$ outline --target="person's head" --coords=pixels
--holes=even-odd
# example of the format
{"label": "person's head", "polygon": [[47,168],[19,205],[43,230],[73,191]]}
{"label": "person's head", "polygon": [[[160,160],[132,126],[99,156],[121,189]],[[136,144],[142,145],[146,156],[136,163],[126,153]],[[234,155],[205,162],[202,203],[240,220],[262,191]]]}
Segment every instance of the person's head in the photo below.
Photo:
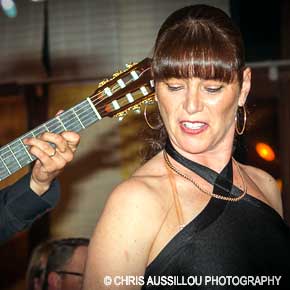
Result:
{"label": "person's head", "polygon": [[26,275],[26,284],[27,290],[42,290],[43,288],[43,284],[45,275],[45,271],[47,262],[47,259],[51,250],[53,246],[53,241],[47,241],[38,245],[33,251],[31,255]]}
{"label": "person's head", "polygon": [[69,238],[60,240],[54,243],[53,249],[51,251],[47,261],[46,273],[44,285],[44,290],[77,290],[81,289],[82,281],[84,270],[88,249],[89,240],[84,238]]}
{"label": "person's head", "polygon": [[244,105],[250,88],[251,73],[249,68],[245,68],[244,46],[240,32],[229,17],[220,9],[204,5],[196,5],[183,8],[170,15],[161,26],[156,40],[152,62],[152,71],[156,86],[156,94],[161,116],[170,138],[181,149],[195,153],[213,150],[222,143],[231,144],[233,140],[237,108]]}

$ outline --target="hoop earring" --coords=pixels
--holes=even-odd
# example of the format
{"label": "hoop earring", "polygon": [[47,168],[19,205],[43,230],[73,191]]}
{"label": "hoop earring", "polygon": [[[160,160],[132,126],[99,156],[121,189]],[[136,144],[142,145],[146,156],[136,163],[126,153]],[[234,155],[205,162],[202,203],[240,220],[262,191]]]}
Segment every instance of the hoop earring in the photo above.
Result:
{"label": "hoop earring", "polygon": [[[244,133],[246,125],[247,117],[246,108],[245,110],[245,105],[241,106],[239,106],[239,108],[237,112],[236,123],[235,129],[237,134],[240,135],[242,135]],[[243,125],[241,130],[239,129],[238,124],[239,119],[238,117],[238,113],[240,108],[243,108]]]}
{"label": "hoop earring", "polygon": [[163,125],[164,124],[160,124],[153,126],[149,123],[147,116],[147,106],[148,104],[151,105],[154,103],[156,103],[155,99],[154,101],[145,103],[144,111],[143,115],[144,113],[144,118],[146,123],[150,129],[151,128],[153,130],[159,130]]}

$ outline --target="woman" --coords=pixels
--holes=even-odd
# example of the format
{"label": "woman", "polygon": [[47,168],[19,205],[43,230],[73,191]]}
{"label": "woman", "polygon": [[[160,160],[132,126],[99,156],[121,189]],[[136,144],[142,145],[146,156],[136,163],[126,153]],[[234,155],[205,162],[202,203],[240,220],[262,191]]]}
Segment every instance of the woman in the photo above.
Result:
{"label": "woman", "polygon": [[[109,289],[116,289],[154,289],[158,285],[166,289],[178,289],[178,282],[168,279],[174,276],[186,278],[181,286],[186,288],[187,282],[201,289],[212,289],[224,281],[206,280],[208,276],[247,276],[281,276],[278,283],[286,285],[290,267],[290,238],[289,229],[283,221],[281,199],[275,180],[262,170],[237,163],[232,157],[235,127],[240,135],[244,129],[244,124],[237,124],[237,112],[244,107],[251,83],[251,70],[245,67],[243,43],[239,32],[227,15],[219,9],[203,5],[196,5],[181,9],[173,13],[163,24],[157,37],[152,64],[152,70],[159,109],[168,137],[165,148],[134,173],[132,177],[117,187],[110,196],[91,241],[85,277],[84,289]],[[165,277],[162,284],[159,279],[152,281],[152,276]],[[224,287],[233,288],[232,281],[227,281]],[[197,280],[187,278],[196,276]]]}

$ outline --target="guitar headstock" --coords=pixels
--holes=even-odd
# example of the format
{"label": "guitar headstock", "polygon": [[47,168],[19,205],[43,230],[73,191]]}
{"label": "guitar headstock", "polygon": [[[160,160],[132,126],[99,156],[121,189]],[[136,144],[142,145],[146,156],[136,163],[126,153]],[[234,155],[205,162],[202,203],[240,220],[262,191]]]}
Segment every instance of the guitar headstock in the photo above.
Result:
{"label": "guitar headstock", "polygon": [[90,98],[96,109],[102,118],[105,117],[113,117],[117,116],[121,119],[131,110],[140,111],[140,105],[143,103],[152,101],[155,93],[151,72],[151,60],[147,58],[136,64],[127,65],[127,70],[116,72],[111,79],[102,81],[98,88]]}

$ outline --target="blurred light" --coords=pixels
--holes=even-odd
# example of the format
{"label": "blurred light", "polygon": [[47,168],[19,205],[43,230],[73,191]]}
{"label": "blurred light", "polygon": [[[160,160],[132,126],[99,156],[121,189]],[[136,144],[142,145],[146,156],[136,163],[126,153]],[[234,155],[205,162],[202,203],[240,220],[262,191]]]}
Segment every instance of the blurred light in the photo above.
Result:
{"label": "blurred light", "polygon": [[268,144],[264,143],[257,143],[256,146],[256,151],[260,157],[267,161],[273,161],[275,159],[275,155],[274,151]]}
{"label": "blurred light", "polygon": [[12,18],[16,17],[17,13],[17,11],[16,6],[13,0],[1,0],[1,5],[4,12],[8,17]]}
{"label": "blurred light", "polygon": [[268,76],[270,81],[277,81],[279,78],[279,72],[277,66],[270,66],[268,72]]}
{"label": "blurred light", "polygon": [[277,179],[276,181],[277,183],[278,189],[279,187],[280,192],[282,192],[283,188],[283,183],[281,179]]}

